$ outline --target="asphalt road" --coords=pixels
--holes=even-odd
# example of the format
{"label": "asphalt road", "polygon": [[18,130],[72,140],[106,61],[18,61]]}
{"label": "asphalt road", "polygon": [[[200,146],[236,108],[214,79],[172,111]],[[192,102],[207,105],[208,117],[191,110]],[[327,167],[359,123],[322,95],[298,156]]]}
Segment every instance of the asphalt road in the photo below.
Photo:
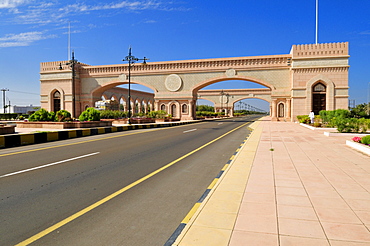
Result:
{"label": "asphalt road", "polygon": [[22,241],[21,245],[141,245],[163,245],[249,133],[246,123],[253,121],[256,116],[214,121],[167,128],[140,130],[101,135],[9,149],[0,150],[0,245],[14,245]]}

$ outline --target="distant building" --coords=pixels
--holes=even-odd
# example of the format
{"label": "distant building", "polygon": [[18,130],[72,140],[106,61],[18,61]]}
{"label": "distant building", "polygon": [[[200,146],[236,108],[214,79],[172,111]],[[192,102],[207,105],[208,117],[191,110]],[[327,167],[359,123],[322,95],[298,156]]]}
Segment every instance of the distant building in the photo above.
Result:
{"label": "distant building", "polygon": [[[32,106],[34,105],[25,106],[18,106],[14,105],[14,106],[7,107],[5,110],[5,113],[13,113],[26,114],[31,111],[36,111],[40,109],[42,107],[38,106]],[[0,113],[4,113],[4,108],[1,108],[0,111]]]}

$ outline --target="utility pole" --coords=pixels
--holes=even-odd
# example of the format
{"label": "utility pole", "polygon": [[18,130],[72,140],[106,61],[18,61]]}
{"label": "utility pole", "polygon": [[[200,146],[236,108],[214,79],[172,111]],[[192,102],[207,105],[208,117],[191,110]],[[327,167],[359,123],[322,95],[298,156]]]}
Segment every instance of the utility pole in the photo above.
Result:
{"label": "utility pole", "polygon": [[0,90],[3,92],[3,112],[5,115],[6,111],[5,98],[5,92],[10,90],[8,89],[4,88]]}

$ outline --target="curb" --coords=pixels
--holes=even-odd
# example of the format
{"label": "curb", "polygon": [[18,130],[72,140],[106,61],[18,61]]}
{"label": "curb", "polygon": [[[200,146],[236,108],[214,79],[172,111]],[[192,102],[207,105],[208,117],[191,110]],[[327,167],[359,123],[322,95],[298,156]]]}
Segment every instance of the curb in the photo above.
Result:
{"label": "curb", "polygon": [[355,142],[348,140],[346,140],[346,145],[354,149],[370,156],[370,147],[367,147],[366,145]]}
{"label": "curb", "polygon": [[197,123],[202,121],[186,121],[182,122],[161,123],[155,124],[145,124],[135,125],[119,126],[99,127],[95,128],[79,129],[59,131],[49,132],[42,132],[32,133],[18,134],[0,135],[0,148],[8,148],[36,144],[49,142],[69,139],[88,136],[110,133],[130,130],[143,129],[156,128],[169,127],[181,125]]}
{"label": "curb", "polygon": [[256,121],[246,127],[250,130],[250,132],[243,141],[224,166],[219,173],[214,179],[200,198],[197,202],[188,213],[174,232],[164,245],[165,246],[174,246],[179,245],[181,240],[185,237],[185,235],[194,221],[194,220],[201,211],[205,205],[222,181],[230,168],[231,168],[237,156],[241,153],[241,149],[245,146],[253,132],[255,128],[260,124]]}

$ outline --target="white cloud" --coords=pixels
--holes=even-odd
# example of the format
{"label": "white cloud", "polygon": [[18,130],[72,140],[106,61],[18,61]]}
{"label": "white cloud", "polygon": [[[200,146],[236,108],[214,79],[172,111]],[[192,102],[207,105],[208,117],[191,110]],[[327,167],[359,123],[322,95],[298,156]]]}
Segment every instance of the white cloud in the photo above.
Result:
{"label": "white cloud", "polygon": [[2,9],[10,8],[8,9],[15,8],[22,5],[27,3],[31,1],[28,0],[0,0],[0,9]]}
{"label": "white cloud", "polygon": [[24,46],[28,46],[34,42],[41,40],[55,37],[55,35],[45,35],[41,32],[24,32],[26,33],[12,34],[8,34],[3,37],[0,38],[0,47],[11,47]]}
{"label": "white cloud", "polygon": [[367,31],[363,31],[358,34],[362,35],[370,35],[370,30],[365,30]]}
{"label": "white cloud", "polygon": [[101,5],[91,5],[79,4],[79,3],[68,5],[64,7],[59,9],[59,11],[66,12],[66,13],[77,12],[81,12],[96,11],[101,10],[118,9],[139,10],[153,9],[157,9],[162,5],[160,2],[154,1],[136,1],[132,2],[128,1],[122,1],[120,2]]}

